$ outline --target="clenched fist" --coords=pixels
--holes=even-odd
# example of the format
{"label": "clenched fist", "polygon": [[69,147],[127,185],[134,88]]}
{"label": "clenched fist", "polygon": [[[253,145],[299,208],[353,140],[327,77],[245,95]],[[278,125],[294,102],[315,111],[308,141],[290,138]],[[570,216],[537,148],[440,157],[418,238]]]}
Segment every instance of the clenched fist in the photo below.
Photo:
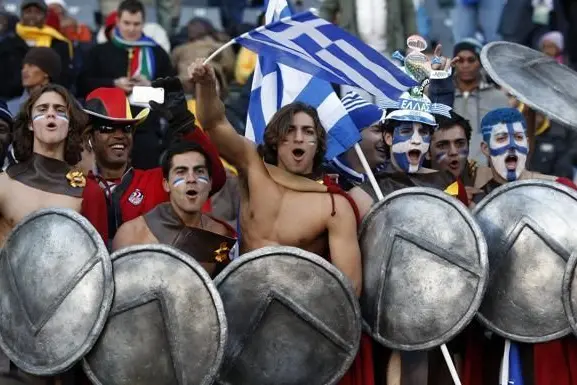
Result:
{"label": "clenched fist", "polygon": [[195,60],[188,68],[188,73],[189,77],[192,82],[204,85],[216,84],[216,77],[214,69],[209,65],[204,63],[205,58],[200,58]]}

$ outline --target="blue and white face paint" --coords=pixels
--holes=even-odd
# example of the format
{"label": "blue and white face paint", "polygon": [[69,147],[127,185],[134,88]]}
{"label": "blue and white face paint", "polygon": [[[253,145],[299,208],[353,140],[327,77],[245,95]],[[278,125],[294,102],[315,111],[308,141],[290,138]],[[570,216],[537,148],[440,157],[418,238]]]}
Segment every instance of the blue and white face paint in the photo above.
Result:
{"label": "blue and white face paint", "polygon": [[391,151],[393,164],[406,173],[416,173],[421,167],[425,155],[429,149],[431,138],[431,132],[430,128],[419,123],[413,122],[401,122],[394,130]]}
{"label": "blue and white face paint", "polygon": [[185,186],[185,179],[181,177],[177,177],[173,182],[173,187]]}
{"label": "blue and white face paint", "polygon": [[528,142],[524,127],[521,121],[511,123],[501,123],[493,126],[488,144],[489,148],[491,163],[498,175],[508,181],[513,181],[517,180],[525,169],[528,152]]}

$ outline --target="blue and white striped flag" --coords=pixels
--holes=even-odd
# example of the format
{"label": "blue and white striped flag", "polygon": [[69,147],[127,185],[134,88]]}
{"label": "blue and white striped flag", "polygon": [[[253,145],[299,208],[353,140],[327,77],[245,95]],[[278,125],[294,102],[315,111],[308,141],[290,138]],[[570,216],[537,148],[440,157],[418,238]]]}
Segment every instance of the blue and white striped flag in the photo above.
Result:
{"label": "blue and white striped flag", "polygon": [[[339,155],[350,148],[361,139],[358,131],[329,83],[320,78],[315,78],[310,74],[294,68],[299,68],[298,64],[292,67],[278,63],[276,56],[264,51],[264,55],[259,56],[254,73],[245,136],[258,144],[262,143],[266,125],[277,111],[287,104],[298,101],[311,105],[317,109],[321,122],[327,132],[327,151],[325,157],[331,159]],[[286,0],[269,0],[265,17],[267,24],[286,17],[290,17],[291,13]]]}
{"label": "blue and white striped flag", "polygon": [[[314,15],[310,11],[290,17],[284,17],[278,21],[257,28],[236,38],[236,42],[267,58],[333,83],[345,84],[363,89],[383,101],[396,101],[401,93],[419,84],[398,67],[374,49],[335,25]],[[279,17],[287,14],[278,13]]]}

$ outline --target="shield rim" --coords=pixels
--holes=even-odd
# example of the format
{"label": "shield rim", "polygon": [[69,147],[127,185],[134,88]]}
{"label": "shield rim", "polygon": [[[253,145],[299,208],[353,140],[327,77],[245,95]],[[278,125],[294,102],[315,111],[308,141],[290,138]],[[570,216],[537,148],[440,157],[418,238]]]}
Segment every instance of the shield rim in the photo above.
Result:
{"label": "shield rim", "polygon": [[[368,225],[368,221],[376,215],[377,211],[395,199],[407,195],[413,196],[418,195],[423,195],[439,199],[455,208],[469,224],[474,236],[477,240],[477,249],[479,257],[479,268],[483,273],[479,280],[478,288],[469,308],[462,318],[453,327],[437,338],[428,342],[412,345],[401,343],[396,343],[391,340],[383,338],[373,331],[371,324],[363,319],[371,336],[375,341],[384,346],[395,350],[410,351],[428,350],[442,345],[447,343],[466,328],[475,317],[484,297],[487,288],[489,272],[488,249],[486,241],[482,231],[471,212],[462,202],[440,190],[428,187],[409,187],[395,191],[388,195],[382,200],[374,204],[363,219],[358,231],[359,242]],[[363,264],[363,277],[365,277],[364,270]]]}
{"label": "shield rim", "polygon": [[[569,119],[565,119],[564,116],[545,110],[540,106],[534,103],[523,94],[516,89],[512,87],[500,76],[498,72],[491,63],[491,59],[489,57],[489,52],[493,47],[500,46],[513,46],[516,48],[538,52],[527,47],[514,42],[497,41],[486,44],[482,49],[480,56],[481,62],[483,67],[489,75],[496,83],[505,88],[520,101],[535,110],[539,111],[558,123],[572,127],[577,125],[577,121],[570,121]],[[542,59],[548,60],[550,58],[542,53]],[[550,62],[555,62],[554,58],[551,58]],[[565,67],[563,64],[558,64]]]}
{"label": "shield rim", "polygon": [[[220,344],[215,360],[215,364],[207,374],[204,381],[197,385],[212,385],[218,374],[223,361],[228,334],[228,325],[223,303],[216,286],[206,270],[191,256],[169,245],[163,244],[144,244],[126,247],[113,252],[111,256],[112,265],[118,260],[124,257],[129,256],[135,252],[150,251],[160,252],[171,256],[179,260],[187,265],[201,278],[211,297],[212,297],[217,317],[221,323],[219,344]],[[93,385],[112,385],[102,383],[91,368],[85,356],[82,360],[83,370]],[[188,384],[192,385],[198,384]]]}
{"label": "shield rim", "polygon": [[73,221],[85,230],[95,243],[100,264],[102,265],[104,285],[103,299],[100,304],[98,312],[93,328],[76,352],[70,355],[68,359],[57,365],[49,366],[44,366],[30,365],[20,358],[17,353],[7,346],[1,332],[0,335],[0,347],[11,361],[20,369],[30,374],[40,376],[52,376],[60,374],[68,370],[81,360],[92,348],[98,339],[103,329],[111,308],[114,292],[114,284],[111,258],[107,248],[101,236],[88,219],[72,209],[58,208],[48,208],[35,211],[23,218],[11,231],[7,238],[4,246],[0,251],[0,259],[5,258],[5,251],[6,247],[12,240],[12,235],[16,233],[22,227],[28,223],[40,217],[48,215],[54,215],[63,216]]}
{"label": "shield rim", "polygon": [[[480,201],[472,211],[474,217],[476,218],[479,212],[489,203],[491,199],[508,191],[514,189],[527,186],[548,187],[557,190],[570,196],[577,202],[577,192],[569,187],[557,182],[539,179],[529,179],[525,180],[519,180],[507,183],[497,188]],[[480,308],[476,318],[486,327],[496,334],[502,337],[516,342],[527,343],[540,343],[547,342],[561,338],[571,333],[571,326],[557,332],[541,337],[530,337],[520,336],[500,330],[491,322],[481,314]],[[565,272],[563,278],[564,280],[569,260],[566,265]],[[564,306],[566,316],[568,315]]]}
{"label": "shield rim", "polygon": [[290,256],[311,262],[324,269],[330,274],[338,280],[353,307],[354,315],[358,323],[357,334],[355,337],[355,345],[354,352],[349,356],[341,367],[324,385],[334,385],[338,383],[350,368],[354,361],[358,353],[362,332],[362,320],[359,300],[356,296],[351,282],[341,271],[325,259],[318,255],[296,247],[288,246],[266,246],[246,253],[235,259],[220,272],[214,280],[215,286],[218,288],[228,276],[232,274],[243,265],[250,262],[258,259],[279,256]]}
{"label": "shield rim", "polygon": [[577,253],[573,253],[570,258],[567,264],[563,279],[562,294],[562,300],[565,313],[567,318],[569,322],[570,327],[574,335],[577,335],[577,317],[575,316],[575,312],[572,305],[572,298],[571,293],[573,284],[575,270],[577,266]]}

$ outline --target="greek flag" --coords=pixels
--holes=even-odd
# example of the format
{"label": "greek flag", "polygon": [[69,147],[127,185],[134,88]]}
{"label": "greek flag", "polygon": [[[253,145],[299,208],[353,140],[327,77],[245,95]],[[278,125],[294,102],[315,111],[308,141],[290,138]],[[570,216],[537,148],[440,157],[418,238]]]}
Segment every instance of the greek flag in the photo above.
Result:
{"label": "greek flag", "polygon": [[257,28],[236,38],[236,42],[261,55],[268,59],[305,72],[315,77],[334,83],[345,84],[363,89],[383,101],[396,101],[400,95],[411,87],[418,85],[416,81],[403,72],[400,68],[363,42],[331,23],[316,16],[309,11],[290,17],[285,17],[286,13],[278,15],[284,18]]}
{"label": "greek flag", "polygon": [[[249,106],[245,136],[257,143],[262,143],[265,127],[275,113],[285,105],[297,101],[308,104],[316,108],[323,126],[327,132],[327,151],[325,157],[331,159],[339,155],[347,150],[360,140],[360,135],[332,87],[327,81],[296,69],[301,67],[297,62],[291,66],[278,63],[276,54],[264,50],[258,59],[254,74]],[[286,0],[268,0],[265,19],[268,24],[286,17],[290,18],[291,12]]]}

